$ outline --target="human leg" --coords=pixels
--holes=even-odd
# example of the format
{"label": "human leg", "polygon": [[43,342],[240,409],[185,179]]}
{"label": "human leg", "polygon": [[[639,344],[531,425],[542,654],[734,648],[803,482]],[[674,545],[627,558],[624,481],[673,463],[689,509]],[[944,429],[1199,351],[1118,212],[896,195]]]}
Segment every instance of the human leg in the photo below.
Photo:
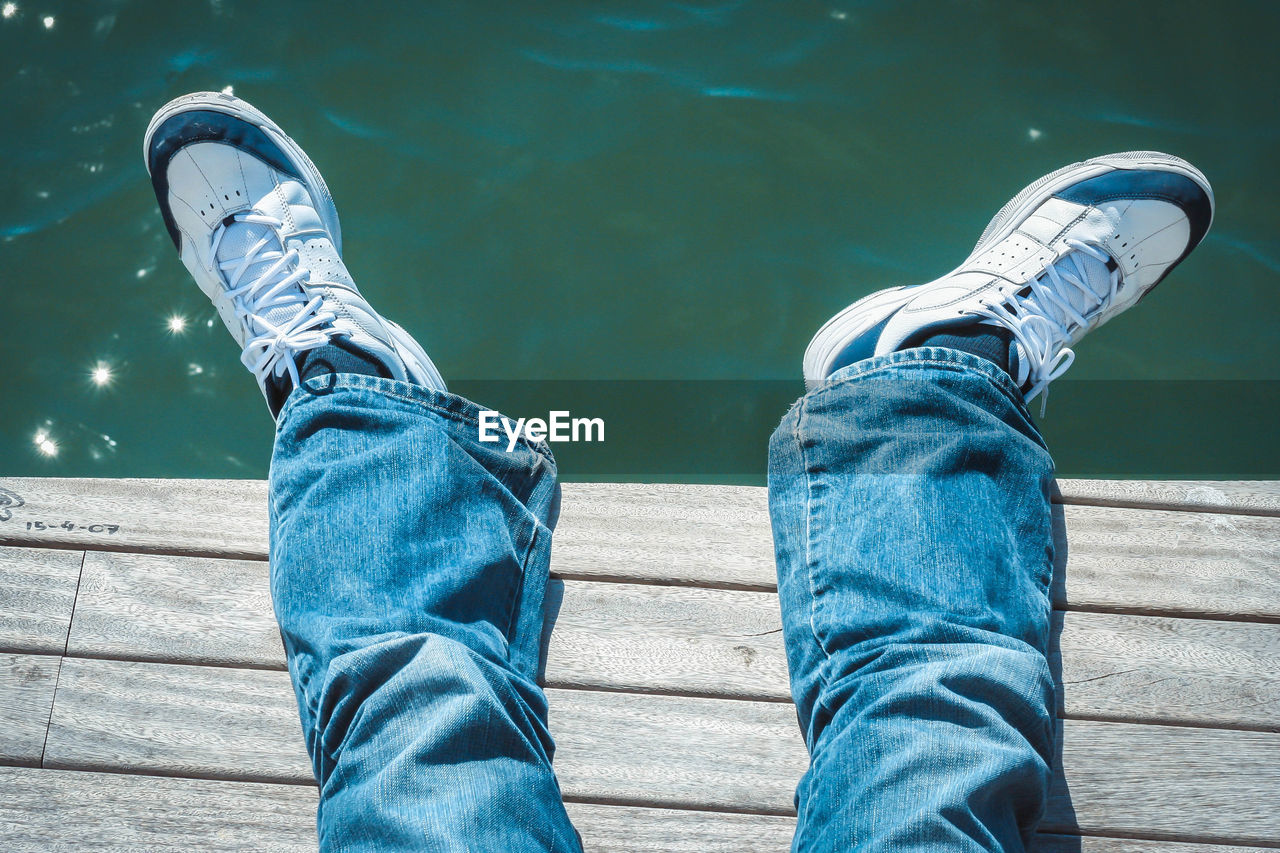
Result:
{"label": "human leg", "polygon": [[323,849],[432,850],[579,850],[554,779],[545,697],[536,682],[550,544],[557,499],[554,464],[545,445],[524,443],[508,454],[478,442],[475,405],[450,394],[424,351],[404,330],[379,316],[361,296],[343,265],[337,212],[313,163],[269,119],[236,97],[204,92],[174,101],[156,114],[143,147],[165,222],[183,260],[241,347],[278,424],[270,490],[272,591],[310,756],[321,791],[318,824]]}
{"label": "human leg", "polygon": [[[770,501],[792,690],[812,764],[797,790],[797,850],[1020,850],[1026,846],[1043,809],[1053,752],[1053,686],[1046,660],[1052,542],[1048,496],[1053,464],[1023,404],[1071,365],[1073,345],[1088,331],[1135,303],[1201,240],[1212,216],[1212,200],[1204,177],[1182,161],[1148,151],[1078,163],[1031,185],[999,213],[964,266],[927,286],[880,291],[838,313],[813,339],[804,362],[810,391],[786,416],[770,442]],[[973,342],[964,337],[984,327],[995,338]],[[992,357],[1001,340],[1008,346],[1007,358]],[[929,345],[946,334],[948,347]]]}
{"label": "human leg", "polygon": [[477,406],[455,396],[379,377],[343,375],[314,379],[290,397],[281,415],[271,470],[272,592],[300,708],[303,729],[322,794],[317,823],[325,849],[484,850],[576,850],[578,843],[562,804],[553,773],[545,696],[536,681],[556,495],[555,467],[545,446],[524,444],[510,452],[477,442]]}
{"label": "human leg", "polygon": [[894,353],[847,368],[801,400],[784,419],[771,441],[770,495],[792,689],[812,763],[798,790],[797,850],[1014,849],[1040,815],[1052,752],[1052,683],[1046,659],[1052,555],[1048,490],[1053,465],[1012,385],[993,365],[959,351],[927,347]]}

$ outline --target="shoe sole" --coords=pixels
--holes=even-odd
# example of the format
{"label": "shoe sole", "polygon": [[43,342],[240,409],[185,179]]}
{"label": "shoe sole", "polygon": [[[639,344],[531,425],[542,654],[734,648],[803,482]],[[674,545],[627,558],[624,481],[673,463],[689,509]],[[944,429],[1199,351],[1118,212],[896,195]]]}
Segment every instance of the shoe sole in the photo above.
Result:
{"label": "shoe sole", "polygon": [[[1212,224],[1213,194],[1207,178],[1196,168],[1181,158],[1155,151],[1133,151],[1107,155],[1065,166],[1028,185],[1000,209],[987,226],[971,254],[955,269],[935,281],[948,278],[961,270],[990,246],[1006,238],[1049,198],[1075,184],[1115,170],[1155,169],[1175,172],[1191,179],[1202,187],[1210,200]],[[802,370],[810,388],[823,380],[808,378],[814,376],[824,377],[830,372],[825,368],[853,339],[869,330],[884,318],[890,309],[907,302],[915,295],[913,291],[924,285],[909,285],[876,292],[853,303],[828,320],[813,337],[805,351]],[[879,309],[874,313],[868,310],[873,307]]]}
{"label": "shoe sole", "polygon": [[318,169],[299,145],[265,114],[247,102],[233,95],[219,92],[199,92],[176,98],[160,108],[152,118],[144,135],[143,146],[144,162],[150,176],[149,153],[154,132],[167,120],[181,113],[194,110],[206,110],[224,113],[256,126],[278,145],[307,185],[317,205],[317,209],[340,257],[342,253],[342,235],[337,210],[327,186]]}

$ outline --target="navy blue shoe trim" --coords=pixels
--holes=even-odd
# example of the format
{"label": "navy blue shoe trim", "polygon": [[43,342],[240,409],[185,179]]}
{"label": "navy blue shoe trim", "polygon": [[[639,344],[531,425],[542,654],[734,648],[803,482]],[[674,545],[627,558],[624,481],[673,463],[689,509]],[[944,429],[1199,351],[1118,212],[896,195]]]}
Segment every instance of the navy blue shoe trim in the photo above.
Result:
{"label": "navy blue shoe trim", "polygon": [[1210,225],[1213,213],[1212,204],[1208,194],[1201,185],[1187,176],[1167,171],[1118,169],[1084,181],[1055,194],[1057,198],[1082,205],[1095,206],[1110,201],[1125,199],[1156,199],[1176,205],[1187,215],[1190,225],[1188,246],[1175,262],[1169,266],[1170,270],[1185,258],[1203,239]]}
{"label": "navy blue shoe trim", "polygon": [[179,113],[166,120],[154,131],[148,154],[148,165],[153,185],[166,227],[176,247],[181,251],[180,232],[172,215],[168,201],[169,189],[167,169],[172,158],[183,148],[194,143],[208,141],[223,142],[255,156],[272,167],[299,180],[303,179],[284,152],[257,126],[229,114],[211,110],[192,110]]}

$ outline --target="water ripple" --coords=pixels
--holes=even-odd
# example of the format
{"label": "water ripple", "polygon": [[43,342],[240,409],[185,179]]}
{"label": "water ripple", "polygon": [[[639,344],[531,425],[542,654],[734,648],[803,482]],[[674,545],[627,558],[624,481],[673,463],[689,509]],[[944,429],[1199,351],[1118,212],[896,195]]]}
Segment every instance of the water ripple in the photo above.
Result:
{"label": "water ripple", "polygon": [[642,62],[631,60],[614,61],[575,59],[556,57],[537,51],[525,49],[519,52],[525,58],[558,70],[629,74],[654,77],[684,89],[692,90],[708,97],[752,99],[785,102],[797,101],[797,96],[783,92],[772,92],[750,87],[708,84],[699,76]]}
{"label": "water ripple", "polygon": [[1231,248],[1252,259],[1265,267],[1272,272],[1280,274],[1280,259],[1267,254],[1252,243],[1228,233],[1218,232],[1211,232],[1207,238],[1207,242],[1219,243]]}
{"label": "water ripple", "polygon": [[662,21],[651,19],[625,18],[610,15],[597,15],[594,20],[602,25],[631,32],[652,32],[670,29],[671,25]]}

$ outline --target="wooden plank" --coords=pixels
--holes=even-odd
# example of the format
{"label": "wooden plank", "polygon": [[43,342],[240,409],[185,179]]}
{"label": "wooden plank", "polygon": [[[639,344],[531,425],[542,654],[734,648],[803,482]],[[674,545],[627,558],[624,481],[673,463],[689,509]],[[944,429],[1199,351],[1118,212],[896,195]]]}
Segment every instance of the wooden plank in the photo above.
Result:
{"label": "wooden plank", "polygon": [[283,672],[91,660],[64,658],[46,744],[43,766],[55,769],[112,770],[146,774],[232,779],[243,781],[305,783],[312,779],[289,677]]}
{"label": "wooden plank", "polygon": [[1270,848],[1248,846],[1188,843],[1147,839],[1115,838],[1050,834],[1041,834],[1036,837],[1033,849],[1036,853],[1263,853]]}
{"label": "wooden plank", "polygon": [[1072,833],[1272,847],[1280,846],[1280,811],[1276,807],[1276,793],[1280,788],[1280,734],[1077,721],[1060,725],[1061,763],[1067,773],[1054,776],[1042,832]]}
{"label": "wooden plank", "polygon": [[12,654],[0,654],[0,763],[28,766],[37,766],[41,759],[58,676],[59,657]]}
{"label": "wooden plank", "polygon": [[1059,651],[1051,655],[1063,712],[1070,717],[1280,731],[1280,625],[1069,612],[1055,614],[1054,625]]}
{"label": "wooden plank", "polygon": [[[1067,565],[1057,573],[1054,606],[1126,612],[1157,613],[1213,618],[1280,620],[1280,519],[1087,507],[1066,507],[1059,522],[1059,553]],[[606,575],[655,582],[664,579],[771,590],[762,573],[767,571],[771,580],[773,567],[760,568],[770,557],[762,552],[754,579],[740,566],[727,568],[716,563],[669,565],[663,561],[663,528],[630,528],[633,533],[610,536],[606,529],[597,529],[590,544],[566,522],[556,534],[553,569],[590,578]],[[595,571],[589,566],[623,566],[631,559],[630,568]],[[632,545],[626,545],[627,534],[634,538]],[[615,545],[620,556],[612,563]]]}
{"label": "wooden plank", "polygon": [[552,581],[548,618],[555,618],[548,645],[545,682],[553,686],[669,693],[718,697],[789,701],[788,671],[782,640],[781,616],[776,594],[744,591],[575,581]]}
{"label": "wooden plank", "polygon": [[[282,852],[315,850],[315,791],[313,787],[101,773],[0,767],[0,828],[8,852],[37,853],[59,848],[116,853],[139,850],[226,853],[248,849]],[[795,820],[789,817],[612,806],[569,802],[565,805],[588,850],[600,853],[737,853],[744,850],[783,852],[789,848]],[[1033,848],[1038,853],[1260,853],[1264,848],[1041,834]]]}
{"label": "wooden plank", "polygon": [[0,651],[62,654],[65,650],[83,554],[79,551],[0,547]]}
{"label": "wooden plank", "polygon": [[[777,596],[748,591],[553,580],[547,606],[554,625],[549,638],[544,680],[549,686],[788,701],[789,689]],[[1063,711],[1072,717],[1280,730],[1280,625],[1072,612],[1055,616],[1054,635],[1060,640]],[[284,659],[269,599],[265,563],[204,558],[91,553],[87,558],[69,646],[71,655],[182,663],[203,663],[284,669]]]}
{"label": "wooden plank", "polygon": [[596,853],[736,853],[746,850],[775,851],[782,853],[790,848],[795,822],[793,817],[606,805],[566,802],[566,810],[582,838],[584,850]]}
{"label": "wooden plank", "polygon": [[[316,788],[309,786],[219,781],[121,774],[0,767],[0,827],[7,851],[46,851],[64,846],[78,850],[105,851],[242,851],[314,851],[316,843],[315,826]],[[787,850],[795,820],[785,817],[570,803],[565,805],[588,850],[610,853],[732,853],[746,849]]]}
{"label": "wooden plank", "polygon": [[[312,779],[287,675],[281,672],[74,659],[65,659],[44,759],[45,767],[82,770],[121,770],[134,773],[306,784]],[[779,704],[573,691],[550,691],[552,732],[557,739],[561,785],[566,797],[632,804],[778,811],[806,763],[790,707]],[[684,743],[682,735],[697,733],[697,742]]]}
{"label": "wooden plank", "polygon": [[[79,479],[65,478],[2,478],[0,486],[17,499],[5,497],[4,509],[12,518],[0,526],[0,543],[266,558],[266,482],[246,480]],[[766,490],[761,487],[689,485],[568,483],[563,486],[565,518],[578,527],[585,543],[598,540],[590,531],[666,527],[679,546],[671,560],[697,563],[709,554],[757,583],[759,554],[769,552]],[[1280,516],[1280,481],[1123,481],[1060,479],[1056,499],[1068,504],[1272,516]],[[644,538],[622,540],[614,557],[624,557],[629,549],[644,572],[654,570],[642,549]],[[26,522],[42,522],[46,530],[27,530]],[[114,532],[89,525],[119,525]],[[767,579],[772,573],[771,558],[765,561]],[[64,521],[76,526],[71,532],[61,526]]]}
{"label": "wooden plank", "polygon": [[565,484],[561,513],[553,541],[552,569],[558,576],[579,579],[623,580],[650,583],[712,585],[743,589],[774,590],[776,581],[766,490],[758,487],[692,486],[653,484]]}
{"label": "wooden plank", "polygon": [[[1067,505],[1054,510],[1059,562],[1055,587],[1055,606],[1218,618],[1280,620],[1280,519],[1214,514]],[[753,510],[744,495],[726,511],[723,522],[703,522],[675,486],[657,487],[647,500],[659,500],[669,519],[654,521],[652,503],[616,500],[575,506],[566,498],[561,525],[556,529],[552,572],[563,578],[706,585],[766,591],[777,589],[770,541],[743,535],[732,543],[733,530],[768,531],[767,513],[762,502]],[[717,547],[710,551],[700,549],[705,537]]]}
{"label": "wooden plank", "polygon": [[741,811],[783,815],[794,814],[791,795],[808,762],[790,704],[600,692],[548,690],[550,727],[557,744],[556,769],[565,798],[616,804]]}
{"label": "wooden plank", "polygon": [[[225,557],[265,558],[267,539],[266,481],[234,480],[30,478],[2,478],[0,487],[23,502],[8,509],[12,519],[0,524],[0,544],[22,544],[49,547],[191,554],[212,554]],[[26,530],[27,522],[43,524],[44,530]],[[64,522],[75,527],[70,530],[62,526]]]}
{"label": "wooden plank", "polygon": [[1057,481],[1059,493],[1055,498],[1063,503],[1190,511],[1280,516],[1280,480],[1240,481],[1217,481],[1101,480],[1061,479]]}
{"label": "wooden plank", "polygon": [[86,557],[74,621],[67,647],[68,654],[148,660],[193,661],[215,665],[284,667],[284,653],[270,599],[268,566],[266,562],[188,557],[89,552]]}
{"label": "wooden plank", "polygon": [[[792,813],[792,788],[807,763],[791,709],[787,704],[549,689],[551,729],[558,745],[557,772],[567,799],[619,805],[672,806],[781,815]],[[51,767],[251,780],[310,781],[286,674],[268,671],[66,659],[44,761]],[[1068,720],[1059,733],[1064,771],[1055,782],[1044,830],[1118,836],[1177,838],[1184,841],[1280,845],[1280,810],[1274,809],[1274,793],[1280,786],[1280,734]]]}
{"label": "wooden plank", "polygon": [[318,791],[310,786],[264,784],[0,767],[0,829],[7,851],[42,851],[65,849],[96,851],[208,851],[213,852],[253,850],[302,853],[316,850],[315,811]]}
{"label": "wooden plank", "polygon": [[[1230,618],[1280,620],[1280,519],[1205,513],[1067,506],[1059,515],[1070,535],[1064,587],[1060,587],[1058,605]],[[552,562],[552,570],[560,577],[771,590],[775,580],[764,489],[748,487],[567,484]],[[255,481],[191,481],[7,479],[0,487],[26,492],[27,504],[12,510],[13,519],[0,525],[0,543],[54,545],[112,550],[193,553],[262,559],[266,556],[265,484]],[[115,519],[121,522],[119,534],[56,531],[26,532],[20,514],[66,513],[73,508],[79,523]]]}
{"label": "wooden plank", "polygon": [[1055,574],[1054,605],[1064,607],[1230,619],[1280,621],[1280,519],[1231,515],[1094,507],[1064,507],[1055,529],[1059,566]]}

